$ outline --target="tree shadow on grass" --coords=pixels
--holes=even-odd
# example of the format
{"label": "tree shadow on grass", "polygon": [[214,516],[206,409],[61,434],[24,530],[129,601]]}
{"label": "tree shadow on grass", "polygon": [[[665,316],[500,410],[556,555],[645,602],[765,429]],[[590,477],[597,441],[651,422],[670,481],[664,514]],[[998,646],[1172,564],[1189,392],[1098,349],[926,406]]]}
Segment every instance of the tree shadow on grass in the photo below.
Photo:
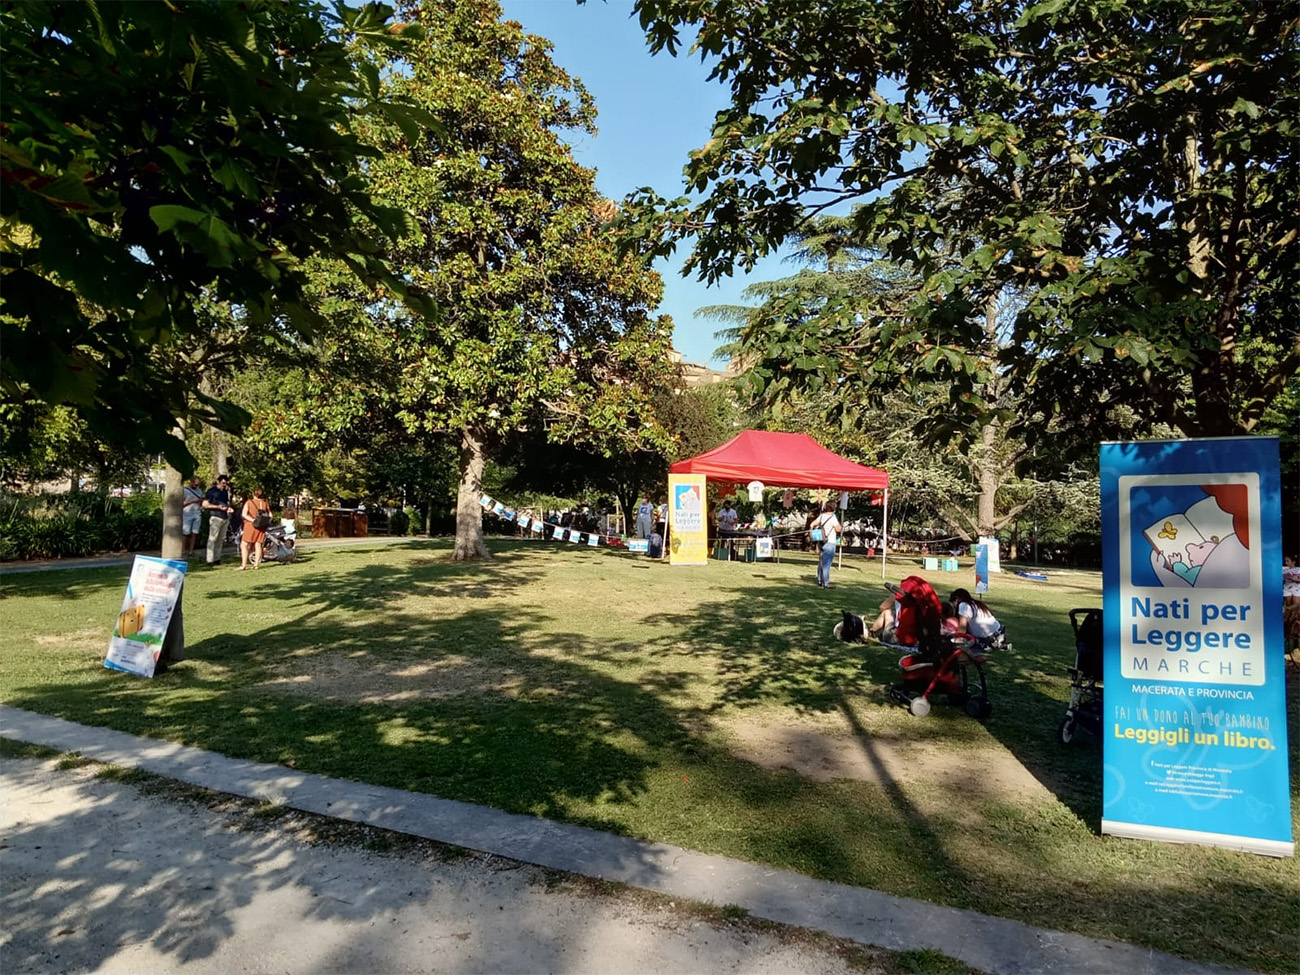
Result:
{"label": "tree shadow on grass", "polygon": [[[503,592],[539,569],[502,559],[482,566],[372,564],[312,578],[251,581],[253,591],[285,600],[274,620],[249,632],[208,636],[191,644],[195,659],[154,682],[102,679],[74,687],[27,686],[10,698],[18,706],[334,776],[418,791],[698,847],[965,906],[1015,903],[1042,893],[1063,904],[1075,896],[1066,847],[1090,842],[1078,825],[1009,820],[988,842],[1013,879],[986,882],[957,845],[981,842],[954,816],[927,818],[905,776],[891,776],[876,747],[885,740],[864,721],[897,674],[896,653],[835,642],[829,633],[841,610],[869,600],[876,590],[826,592],[808,584],[751,588],[749,572],[711,585],[717,596],[690,612],[659,613],[627,639],[604,640],[554,627],[564,616],[540,610],[509,614],[476,600],[438,618],[401,610],[399,596],[473,586]],[[766,705],[844,717],[884,786],[842,781],[819,783],[739,759],[703,727],[715,710]],[[1088,762],[1083,749],[1057,751],[1052,738],[1064,688],[1056,626],[1007,613],[1021,649],[993,663],[995,713],[988,732],[1024,763]],[[980,727],[960,713],[899,724],[934,743],[967,744]],[[716,704],[690,702],[693,655],[716,655],[722,664]],[[1095,882],[1079,902],[1096,924],[1114,890],[1099,892]],[[1154,886],[1132,892],[1132,902],[1145,910],[1166,907],[1168,898]],[[398,694],[424,681],[425,693],[401,697],[367,694],[382,678]],[[620,673],[620,657],[639,651],[653,664]],[[302,677],[302,689],[274,683]]]}
{"label": "tree shadow on grass", "polygon": [[[326,615],[329,608],[381,605],[393,575],[381,567],[368,567],[367,574],[382,583],[371,591],[331,597],[306,580],[294,597],[309,596],[303,613],[247,635],[226,634],[190,644],[190,661],[152,682],[101,680],[79,687],[20,688],[9,701],[15,706],[194,745],[242,757],[574,821],[573,802],[628,802],[645,793],[653,756],[689,746],[689,735],[679,714],[662,702],[668,691],[679,690],[686,677],[664,669],[644,681],[618,681],[583,662],[585,638],[577,634],[551,634],[539,640],[534,619],[507,618],[488,608],[472,610],[449,620],[386,611],[382,624],[343,627]],[[616,652],[608,648],[587,647],[592,661]],[[403,693],[421,677],[426,693]],[[606,819],[594,819],[591,825],[614,830]],[[559,645],[574,659],[552,652]],[[378,683],[380,693],[363,693]]]}
{"label": "tree shadow on grass", "polygon": [[68,600],[75,600],[100,593],[106,590],[119,589],[124,592],[130,573],[130,565],[45,570],[12,574],[0,572],[0,600],[19,593],[25,596],[50,596]]}
{"label": "tree shadow on grass", "polygon": [[489,562],[457,563],[446,557],[417,557],[403,561],[332,568],[327,562],[303,572],[252,573],[240,588],[209,589],[201,594],[200,598],[214,600],[237,598],[243,600],[306,604],[321,612],[337,609],[347,611],[376,610],[414,595],[491,599],[503,593],[538,580],[544,574],[538,567],[526,568],[525,552],[505,551]]}
{"label": "tree shadow on grass", "polygon": [[[702,714],[687,692],[696,676],[690,656],[656,653],[649,627],[627,640],[604,641],[554,627],[564,618],[537,611],[508,615],[476,602],[457,614],[435,618],[402,611],[397,596],[470,586],[494,590],[524,584],[531,570],[503,559],[479,566],[369,564],[345,572],[266,580],[241,577],[241,588],[213,594],[256,604],[259,591],[280,601],[275,621],[251,632],[213,635],[190,643],[191,659],[154,682],[98,679],[80,687],[23,687],[10,700],[14,705],[303,770],[435,794],[623,833],[634,832],[639,812],[618,813],[618,806],[680,805],[683,834],[652,838],[693,842],[692,796],[699,796],[705,810],[740,802],[739,820],[756,830],[751,855],[758,860],[790,859],[849,881],[864,864],[846,820],[906,844],[898,819],[916,821],[916,810],[885,803],[868,809],[833,806],[806,818],[797,811],[809,807],[807,781],[746,762],[702,732]],[[933,862],[917,872],[922,886],[939,887],[953,867]],[[620,673],[625,657],[650,651],[650,663]],[[834,686],[814,693],[818,706],[835,707]],[[775,818],[789,822],[780,835],[768,835],[760,825]],[[812,613],[823,593],[810,585],[804,596]],[[798,676],[787,685],[790,693],[809,691]]]}
{"label": "tree shadow on grass", "polygon": [[[885,692],[900,679],[897,652],[874,642],[851,646],[835,639],[831,632],[843,609],[860,612],[877,597],[871,590],[826,591],[813,587],[769,585],[755,590],[741,584],[713,586],[720,598],[692,612],[666,615],[664,621],[688,644],[714,647],[721,658],[722,689],[715,704],[717,710],[776,704],[815,714],[841,711],[845,692],[869,707],[895,708]],[[990,654],[986,666],[994,712],[983,728],[1052,793],[1095,830],[1100,822],[1101,761],[1099,748],[1083,740],[1068,748],[1058,745],[1055,732],[1065,707],[1066,667],[1073,662],[1073,639],[1068,622],[1044,621],[1014,607],[1001,612],[1015,640],[1015,652]],[[947,742],[964,748],[981,737],[978,726],[960,710],[939,705],[929,718],[903,720],[916,741]],[[1046,691],[1054,685],[1060,698]]]}

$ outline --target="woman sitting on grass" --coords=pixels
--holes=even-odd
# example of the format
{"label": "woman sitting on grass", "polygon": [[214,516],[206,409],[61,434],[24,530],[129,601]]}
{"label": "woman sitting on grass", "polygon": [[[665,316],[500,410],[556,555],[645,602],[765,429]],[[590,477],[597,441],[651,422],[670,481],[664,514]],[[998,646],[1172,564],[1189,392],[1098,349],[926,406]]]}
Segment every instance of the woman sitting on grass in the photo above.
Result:
{"label": "woman sitting on grass", "polygon": [[987,605],[975,598],[964,588],[959,588],[952,593],[950,601],[956,609],[958,632],[968,633],[977,640],[983,640],[994,636],[1004,628]]}

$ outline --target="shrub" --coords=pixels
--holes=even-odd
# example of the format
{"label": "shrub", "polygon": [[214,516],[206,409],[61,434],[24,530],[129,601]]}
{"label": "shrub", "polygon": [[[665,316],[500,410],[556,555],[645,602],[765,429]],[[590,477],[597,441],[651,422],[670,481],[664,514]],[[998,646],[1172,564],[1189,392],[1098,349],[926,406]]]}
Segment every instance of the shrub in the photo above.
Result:
{"label": "shrub", "polygon": [[418,534],[423,531],[424,525],[423,516],[418,508],[411,506],[407,506],[404,510],[407,519],[409,533]]}
{"label": "shrub", "polygon": [[152,504],[139,503],[133,513],[115,500],[95,494],[25,497],[16,503],[6,503],[4,511],[5,520],[0,521],[0,561],[81,557],[104,551],[136,551],[158,549],[162,544],[162,512]]}
{"label": "shrub", "polygon": [[156,492],[142,492],[123,497],[120,501],[121,510],[129,515],[149,515],[161,512],[163,507],[163,495]]}
{"label": "shrub", "polygon": [[408,514],[402,510],[396,510],[390,515],[389,522],[389,527],[390,535],[397,536],[404,536],[410,534],[410,528],[411,520]]}

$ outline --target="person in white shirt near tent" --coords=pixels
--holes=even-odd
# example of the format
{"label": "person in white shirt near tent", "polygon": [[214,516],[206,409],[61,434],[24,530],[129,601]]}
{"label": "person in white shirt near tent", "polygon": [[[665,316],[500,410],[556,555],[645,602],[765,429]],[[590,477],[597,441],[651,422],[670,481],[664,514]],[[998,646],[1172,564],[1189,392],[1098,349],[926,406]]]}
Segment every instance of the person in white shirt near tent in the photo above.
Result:
{"label": "person in white shirt near tent", "polygon": [[822,513],[814,520],[810,529],[812,541],[819,550],[819,560],[817,574],[818,585],[824,588],[830,588],[830,572],[839,536],[842,529],[837,515],[834,501],[828,501],[824,504]]}
{"label": "person in white shirt near tent", "polygon": [[650,500],[648,495],[643,495],[636,509],[635,533],[638,538],[648,539],[653,529],[656,507]]}
{"label": "person in white shirt near tent", "polygon": [[738,513],[732,505],[730,499],[723,501],[723,506],[719,511],[717,517],[717,527],[720,534],[727,534],[734,533],[737,527],[739,519]]}

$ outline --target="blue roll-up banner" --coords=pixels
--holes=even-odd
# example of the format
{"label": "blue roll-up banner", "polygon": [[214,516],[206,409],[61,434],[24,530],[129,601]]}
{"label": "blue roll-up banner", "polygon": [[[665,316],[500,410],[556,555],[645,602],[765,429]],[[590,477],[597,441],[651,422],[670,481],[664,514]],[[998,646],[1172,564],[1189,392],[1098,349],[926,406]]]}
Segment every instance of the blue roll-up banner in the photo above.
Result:
{"label": "blue roll-up banner", "polygon": [[1281,578],[1279,443],[1275,437],[1244,437],[1103,444],[1100,453],[1105,641],[1103,833],[1133,838],[1216,845],[1276,856],[1293,856],[1287,740]]}

